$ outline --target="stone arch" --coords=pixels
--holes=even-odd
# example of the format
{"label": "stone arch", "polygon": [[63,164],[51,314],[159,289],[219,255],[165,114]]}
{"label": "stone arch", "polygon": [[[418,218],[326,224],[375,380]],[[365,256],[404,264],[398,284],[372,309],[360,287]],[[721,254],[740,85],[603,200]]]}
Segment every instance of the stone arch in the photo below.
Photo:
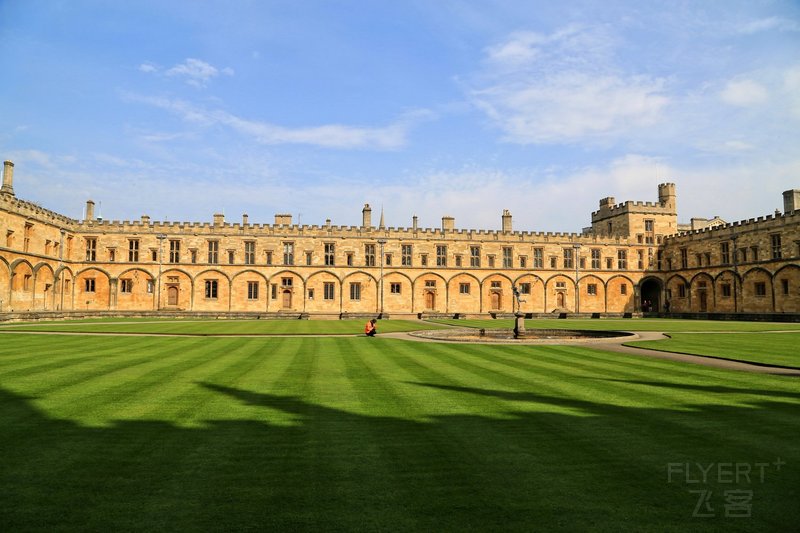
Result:
{"label": "stone arch", "polygon": [[608,312],[625,313],[634,312],[636,299],[635,290],[636,285],[630,277],[622,274],[617,274],[612,276],[607,280],[605,289],[606,291],[606,307]]}
{"label": "stone arch", "polygon": [[[253,268],[248,268],[238,272],[231,277],[231,285],[230,296],[231,300],[230,307],[231,311],[263,312],[267,310],[269,279],[267,276]],[[251,283],[255,283],[251,291]]]}
{"label": "stone arch", "polygon": [[513,284],[521,289],[521,284],[526,283],[530,284],[530,292],[527,294],[521,293],[520,296],[521,303],[519,311],[525,313],[541,313],[545,312],[544,300],[545,288],[545,282],[540,276],[530,273],[522,273],[513,280]]}
{"label": "stone arch", "polygon": [[450,312],[467,313],[480,313],[482,299],[481,282],[478,277],[471,273],[465,272],[460,272],[450,277],[447,283],[447,287],[448,301],[446,307]]}
{"label": "stone arch", "polygon": [[713,277],[709,274],[705,272],[699,272],[690,279],[690,303],[691,301],[690,310],[693,312],[699,312],[701,313],[712,312],[716,310],[715,302],[716,298],[714,290],[715,285]]}
{"label": "stone arch", "polygon": [[75,283],[73,270],[67,266],[63,265],[56,269],[54,274],[55,278],[54,296],[54,304],[53,308],[56,310],[69,310],[74,309],[74,301]]}
{"label": "stone arch", "polygon": [[10,277],[8,303],[9,310],[16,312],[32,310],[34,305],[34,275],[33,266],[27,259],[17,259],[10,264]]}
{"label": "stone arch", "polygon": [[494,272],[484,277],[481,284],[481,290],[482,312],[496,312],[509,313],[513,312],[514,306],[513,281],[508,275],[498,272]]}
{"label": "stone arch", "polygon": [[98,267],[89,267],[83,269],[76,274],[74,278],[74,309],[79,310],[106,310],[110,308],[111,302],[111,278],[107,271]]}
{"label": "stone arch", "polygon": [[34,276],[33,299],[33,309],[40,310],[52,310],[54,301],[53,297],[54,293],[55,278],[52,266],[47,263],[39,263],[33,268]]}
{"label": "stone arch", "polygon": [[[341,296],[343,288],[341,279],[333,272],[329,270],[323,270],[312,273],[306,280],[305,285],[307,302],[306,303],[306,310],[310,312],[333,313],[341,313]],[[326,299],[325,283],[333,283],[333,293],[331,298]],[[314,295],[314,300],[308,298],[309,294],[313,290]]]}
{"label": "stone arch", "polygon": [[575,300],[574,283],[574,278],[562,273],[558,273],[549,277],[545,282],[545,312],[561,312],[574,311]]}
{"label": "stone arch", "polygon": [[726,269],[717,273],[713,278],[713,282],[715,298],[715,312],[721,312],[730,313],[738,311],[738,303],[741,284],[741,281],[737,273],[730,269]]}
{"label": "stone arch", "polygon": [[742,279],[742,311],[759,313],[770,312],[774,312],[775,309],[774,304],[773,275],[766,269],[759,267],[754,267],[743,274]]}
{"label": "stone arch", "polygon": [[153,310],[156,304],[157,292],[156,278],[151,272],[144,268],[139,266],[129,268],[120,273],[116,280],[116,287],[112,286],[111,297],[111,307],[124,310]]}
{"label": "stone arch", "polygon": [[11,292],[11,272],[9,264],[4,257],[0,257],[0,312],[6,312],[9,308]]}
{"label": "stone arch", "polygon": [[[341,306],[342,312],[353,313],[377,313],[379,309],[378,292],[378,281],[374,276],[367,272],[362,270],[358,270],[347,274],[342,279],[342,289],[340,293]],[[358,284],[358,289],[354,288],[352,284]]]}
{"label": "stone arch", "polygon": [[639,283],[639,288],[638,292],[640,299],[639,305],[643,312],[660,312],[663,308],[664,283],[660,278],[653,276],[645,276]]}
{"label": "stone arch", "polygon": [[[414,279],[413,286],[414,312],[447,312],[448,294],[446,279],[441,275],[432,271],[427,271],[419,275]],[[433,285],[429,284],[433,281]]]}
{"label": "stone arch", "polygon": [[688,279],[681,275],[673,275],[668,278],[665,285],[666,289],[665,305],[669,305],[669,312],[688,312],[690,308],[690,303],[689,299],[690,295]]}
{"label": "stone arch", "polygon": [[800,312],[800,265],[794,264],[787,264],[776,271],[773,277],[773,282],[775,289],[775,311],[783,313],[796,313]]}
{"label": "stone arch", "polygon": [[[408,313],[410,309],[413,309],[414,298],[413,281],[409,275],[399,271],[394,270],[384,275],[384,306],[383,308],[385,313]],[[393,284],[398,284],[399,292],[392,292]]]}
{"label": "stone arch", "polygon": [[594,274],[585,274],[580,277],[579,284],[579,313],[600,313],[606,311],[606,284],[600,277]]}
{"label": "stone arch", "polygon": [[229,311],[230,303],[230,286],[231,284],[229,276],[221,270],[212,268],[204,270],[194,276],[192,305],[192,309],[198,311]]}
{"label": "stone arch", "polygon": [[176,310],[191,310],[193,307],[194,285],[194,279],[190,273],[180,268],[172,267],[162,271],[160,279],[160,302],[157,302],[157,309]]}

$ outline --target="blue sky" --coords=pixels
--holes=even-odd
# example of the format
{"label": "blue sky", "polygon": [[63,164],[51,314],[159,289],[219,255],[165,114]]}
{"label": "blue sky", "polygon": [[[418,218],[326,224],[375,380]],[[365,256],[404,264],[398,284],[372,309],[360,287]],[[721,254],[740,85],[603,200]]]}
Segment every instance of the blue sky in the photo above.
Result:
{"label": "blue sky", "polygon": [[85,199],[96,200],[105,219],[134,219],[145,213],[156,220],[211,221],[214,212],[224,212],[227,220],[271,223],[275,213],[291,213],[304,224],[359,224],[363,203],[371,203],[375,221],[382,206],[388,226],[409,226],[415,213],[423,226],[439,227],[443,215],[455,216],[457,228],[499,228],[502,209],[511,209],[516,230],[580,232],[601,198],[655,201],[658,182],[676,182],[680,220],[718,215],[730,221],[768,214],[782,207],[781,192],[800,187],[800,4],[792,1],[613,2],[489,1],[139,1],[135,2],[0,0],[0,158],[14,160],[16,195],[72,217],[81,217]]}

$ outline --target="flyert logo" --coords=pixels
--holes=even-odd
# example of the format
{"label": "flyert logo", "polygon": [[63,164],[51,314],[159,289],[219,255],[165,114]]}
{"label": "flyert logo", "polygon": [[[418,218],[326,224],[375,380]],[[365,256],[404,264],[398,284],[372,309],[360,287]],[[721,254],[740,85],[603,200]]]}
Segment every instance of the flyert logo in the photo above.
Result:
{"label": "flyert logo", "polygon": [[737,487],[722,491],[724,518],[748,518],[752,516],[752,505],[754,492],[750,486],[764,484],[768,478],[780,472],[786,462],[778,458],[772,462],[718,462],[704,463],[676,462],[667,464],[667,483],[682,483],[692,487],[687,491],[697,499],[691,517],[702,518],[712,518],[718,516],[718,507],[714,508],[720,498],[714,498],[714,491],[706,486],[711,485],[733,485]]}

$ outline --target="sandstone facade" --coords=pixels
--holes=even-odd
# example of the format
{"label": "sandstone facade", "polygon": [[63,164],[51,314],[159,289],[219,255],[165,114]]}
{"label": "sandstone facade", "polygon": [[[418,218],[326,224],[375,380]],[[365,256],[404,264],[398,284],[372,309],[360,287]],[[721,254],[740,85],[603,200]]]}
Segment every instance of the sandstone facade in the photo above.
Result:
{"label": "sandstone facade", "polygon": [[443,216],[441,228],[417,228],[416,217],[411,227],[397,228],[373,225],[370,206],[363,207],[361,226],[294,225],[291,215],[277,214],[272,224],[252,224],[246,214],[238,222],[228,222],[218,213],[207,223],[151,221],[147,215],[136,221],[106,221],[95,218],[93,202],[87,202],[85,220],[74,220],[15,197],[12,162],[6,162],[0,200],[0,312],[90,310],[156,310],[271,313],[307,313],[311,315],[455,313],[469,314],[578,312],[583,313],[622,313],[662,309],[667,301],[673,311],[722,312],[800,312],[800,199],[798,191],[785,192],[785,213],[732,224],[716,224],[697,231],[679,231],[675,184],[658,185],[658,202],[616,202],[606,197],[591,217],[592,225],[579,233],[545,233],[513,230],[512,214],[504,210],[499,231],[456,229],[453,217]]}

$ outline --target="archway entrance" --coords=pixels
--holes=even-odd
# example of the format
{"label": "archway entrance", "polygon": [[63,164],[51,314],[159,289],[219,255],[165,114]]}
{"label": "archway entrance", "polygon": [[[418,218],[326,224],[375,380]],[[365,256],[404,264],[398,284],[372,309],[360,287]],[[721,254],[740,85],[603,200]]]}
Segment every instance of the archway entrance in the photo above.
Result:
{"label": "archway entrance", "polygon": [[426,309],[431,310],[435,309],[435,295],[436,294],[431,291],[429,291],[425,293],[425,305]]}
{"label": "archway entrance", "polygon": [[291,309],[292,307],[292,295],[291,291],[285,289],[282,293],[282,308],[285,309]]}
{"label": "archway entrance", "polygon": [[[661,302],[662,284],[660,280],[653,278],[649,278],[642,282],[640,291],[641,297],[641,309],[645,312],[658,312],[661,308]],[[649,309],[646,310],[649,302]]]}

